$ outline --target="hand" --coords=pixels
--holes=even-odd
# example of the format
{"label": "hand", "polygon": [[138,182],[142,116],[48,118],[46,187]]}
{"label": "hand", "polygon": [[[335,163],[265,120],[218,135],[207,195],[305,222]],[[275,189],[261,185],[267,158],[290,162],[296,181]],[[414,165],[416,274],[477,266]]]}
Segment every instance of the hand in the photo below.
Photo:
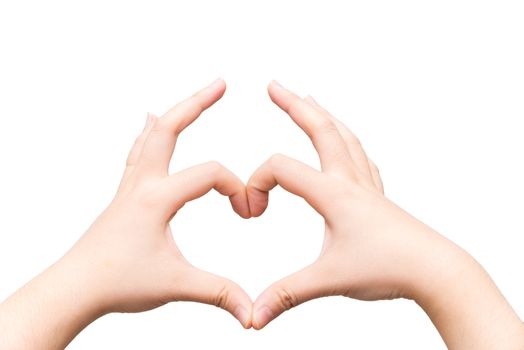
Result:
{"label": "hand", "polygon": [[232,313],[247,328],[251,304],[250,298],[240,287],[228,280],[197,269],[184,259],[172,237],[169,222],[184,204],[205,194],[213,188],[230,199],[233,208],[243,219],[250,216],[244,184],[239,178],[217,162],[204,163],[168,176],[168,168],[178,135],[206,109],[223,96],[226,84],[221,79],[172,108],[160,119],[151,116],[144,131],[137,139],[129,155],[125,172],[117,194],[110,206],[97,220],[69,254],[73,260],[95,262],[99,284],[96,289],[102,292],[107,312],[133,312],[149,310],[170,301],[193,301],[216,305]]}
{"label": "hand", "polygon": [[[268,204],[268,192],[278,184],[288,191],[305,199],[325,220],[325,236],[320,255],[314,263],[272,285],[257,298],[253,307],[253,328],[260,329],[283,312],[308,300],[331,295],[339,295],[365,300],[404,298],[413,299],[423,307],[439,330],[450,348],[503,348],[512,344],[524,344],[523,328],[518,318],[484,271],[467,253],[398,207],[384,196],[382,182],[377,168],[368,158],[359,141],[352,132],[310,97],[303,99],[273,81],[267,88],[272,101],[288,114],[310,138],[320,157],[321,171],[282,155],[274,155],[254,172],[247,185],[250,210],[253,216],[261,216]],[[492,324],[493,318],[498,321],[497,325]]]}
{"label": "hand", "polygon": [[233,209],[243,218],[250,217],[245,187],[242,181],[217,162],[208,162],[168,176],[168,168],[178,135],[204,111],[220,98],[226,89],[223,79],[218,81],[172,108],[161,118],[149,116],[145,129],[137,139],[129,155],[124,175],[114,200],[66,255],[53,266],[8,299],[0,308],[0,328],[5,348],[57,349],[65,347],[77,333],[96,318],[111,312],[137,312],[152,309],[171,301],[194,301],[219,306],[234,315],[244,327],[249,328],[252,302],[248,295],[234,282],[193,267],[182,255],[173,239],[169,225],[170,220],[185,203],[202,196],[213,188],[230,199]]}

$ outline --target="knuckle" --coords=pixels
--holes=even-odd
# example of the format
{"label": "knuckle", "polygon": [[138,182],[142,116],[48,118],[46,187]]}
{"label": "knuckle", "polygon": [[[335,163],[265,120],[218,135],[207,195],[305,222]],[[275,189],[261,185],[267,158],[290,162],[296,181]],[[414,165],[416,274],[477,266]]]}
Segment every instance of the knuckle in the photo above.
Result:
{"label": "knuckle", "polygon": [[330,189],[327,192],[334,206],[334,207],[340,205],[345,208],[349,198],[355,197],[360,186],[357,179],[348,180],[346,179],[340,179],[332,177],[331,180],[331,184],[328,188]]}
{"label": "knuckle", "polygon": [[199,115],[203,112],[205,108],[204,108],[203,104],[198,97],[191,102],[193,102],[190,106],[190,110],[189,112],[194,115]]}
{"label": "knuckle", "polygon": [[279,304],[283,310],[288,310],[292,308],[297,306],[299,304],[298,299],[296,295],[291,289],[284,286],[279,286],[276,290],[277,300]]}
{"label": "knuckle", "polygon": [[318,119],[315,124],[315,129],[326,133],[338,132],[338,130],[334,122],[328,118],[323,116],[319,118]]}
{"label": "knuckle", "polygon": [[203,97],[200,91],[195,93],[190,97],[180,103],[177,107],[178,112],[182,115],[187,114],[200,115],[204,110],[204,102],[202,101]]}
{"label": "knuckle", "polygon": [[290,103],[288,109],[288,114],[292,115],[301,113],[301,106],[305,103],[303,100],[299,99],[296,99]]}
{"label": "knuckle", "polygon": [[359,146],[361,146],[361,142],[359,138],[352,133],[348,136],[348,143],[352,145]]}
{"label": "knuckle", "polygon": [[231,296],[230,288],[231,287],[226,284],[224,284],[219,290],[215,297],[213,301],[213,304],[218,307],[221,308],[225,309],[226,307],[229,303]]}
{"label": "knuckle", "polygon": [[223,166],[220,162],[214,160],[206,163],[205,164],[206,169],[207,167],[207,172],[211,175],[217,175],[221,172],[224,167]]}
{"label": "knuckle", "polygon": [[328,118],[320,115],[312,121],[310,127],[310,132],[308,133],[312,139],[312,140],[316,140],[322,136],[329,137],[335,135],[339,133],[338,129],[333,121]]}
{"label": "knuckle", "polygon": [[166,133],[175,134],[175,136],[179,134],[179,126],[180,122],[176,119],[171,121],[166,119],[165,119],[160,118],[154,125],[150,132],[153,136]]}
{"label": "knuckle", "polygon": [[269,164],[271,168],[277,168],[283,164],[286,161],[287,157],[282,154],[278,153],[274,153],[268,160],[268,164]]}

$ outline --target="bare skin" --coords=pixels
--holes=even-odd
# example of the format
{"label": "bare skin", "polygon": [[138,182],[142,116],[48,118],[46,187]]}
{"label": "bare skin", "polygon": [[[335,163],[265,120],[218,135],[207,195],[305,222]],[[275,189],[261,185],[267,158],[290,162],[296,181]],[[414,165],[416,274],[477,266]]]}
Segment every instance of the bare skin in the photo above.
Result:
{"label": "bare skin", "polygon": [[224,94],[225,88],[223,79],[218,81],[178,104],[160,118],[149,116],[145,129],[137,139],[129,155],[123,179],[113,201],[65,256],[10,297],[0,305],[0,349],[62,349],[86,326],[102,315],[113,312],[138,312],[152,309],[172,301],[193,301],[216,305],[232,313],[245,328],[250,327],[251,299],[240,287],[231,281],[193,267],[181,254],[171,234],[169,222],[186,202],[198,198],[213,189],[229,197],[234,210],[244,219],[250,216],[244,184],[241,180],[217,162],[209,162],[169,175],[168,167],[178,134]]}
{"label": "bare skin", "polygon": [[367,156],[360,142],[351,131],[309,96],[303,99],[273,81],[268,87],[270,97],[310,138],[320,157],[321,171],[283,155],[274,155],[254,172],[247,185],[250,208],[252,216],[261,216],[268,204],[268,192],[277,185],[294,194],[304,198],[325,220],[325,237],[320,256],[313,264],[273,284],[256,299],[253,308],[253,328],[260,329],[283,312],[308,300],[325,296],[340,295],[363,300],[406,298],[416,301],[428,315],[450,349],[524,349],[524,326],[484,269],[465,251],[404,211],[384,196],[382,183],[377,167]]}
{"label": "bare skin", "polygon": [[[450,349],[524,349],[524,326],[483,268],[465,251],[401,209],[384,196],[382,181],[377,168],[368,158],[360,143],[350,130],[310,97],[302,98],[273,81],[268,88],[271,99],[293,119],[311,139],[320,157],[321,171],[282,155],[274,155],[254,172],[246,187],[239,178],[216,162],[206,163],[169,175],[168,168],[179,133],[222,96],[226,84],[220,79],[178,104],[160,118],[150,115],[143,132],[137,139],[129,155],[125,172],[115,198],[77,243],[56,263],[0,304],[0,349],[62,349],[84,328],[99,317],[112,312],[139,312],[149,310],[173,301],[194,301],[216,305],[230,312],[246,328],[261,329],[283,312],[311,299],[333,295],[340,295],[365,300],[404,298],[412,299],[424,309]],[[262,215],[268,204],[268,192],[277,185],[305,199],[325,220],[325,240],[319,257],[313,264],[273,284],[253,302],[245,292],[232,281],[198,269],[184,258],[172,237],[169,223],[186,202],[202,196],[213,188],[230,198],[233,209],[243,218]]]}

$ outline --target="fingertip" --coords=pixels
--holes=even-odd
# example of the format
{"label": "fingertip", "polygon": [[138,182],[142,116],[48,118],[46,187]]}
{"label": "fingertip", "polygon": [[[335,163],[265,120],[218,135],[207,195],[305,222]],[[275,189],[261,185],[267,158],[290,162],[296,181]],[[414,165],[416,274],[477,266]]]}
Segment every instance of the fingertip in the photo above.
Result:
{"label": "fingertip", "polygon": [[244,219],[248,219],[252,217],[250,209],[248,204],[244,206],[239,210],[235,210],[235,211],[240,217]]}
{"label": "fingertip", "polygon": [[225,81],[222,77],[218,77],[220,78],[217,78],[217,84],[220,86],[221,90],[225,91],[227,87],[227,85]]}
{"label": "fingertip", "polygon": [[222,77],[218,77],[208,86],[210,87],[214,87],[216,86],[225,87],[225,81]]}
{"label": "fingertip", "polygon": [[241,183],[238,193],[234,196],[238,198],[238,199],[235,203],[231,202],[233,206],[233,204],[234,204],[236,208],[234,208],[235,212],[242,218],[244,219],[248,219],[252,217],[251,215],[251,211],[249,205],[249,200],[248,198],[246,185],[239,179],[238,181]]}
{"label": "fingertip", "polygon": [[250,211],[246,212],[240,213],[236,213],[243,219],[248,219],[252,218],[252,214],[251,216]]}
{"label": "fingertip", "polygon": [[220,77],[219,77],[212,83],[207,87],[216,91],[216,94],[215,99],[217,100],[221,98],[224,94],[226,90],[226,83],[224,79]]}
{"label": "fingertip", "polygon": [[250,312],[243,306],[239,305],[235,310],[233,313],[233,315],[240,323],[244,329],[248,329],[252,327],[251,316],[251,312]]}
{"label": "fingertip", "polygon": [[259,330],[263,329],[265,326],[275,318],[275,314],[273,312],[268,306],[264,305],[262,306],[256,310],[253,316],[252,325],[254,329]]}
{"label": "fingertip", "polygon": [[244,219],[248,219],[252,217],[251,215],[251,211],[250,209],[248,200],[246,195],[240,196],[239,194],[235,194],[235,195],[229,197],[233,209],[240,217]]}
{"label": "fingertip", "polygon": [[258,217],[262,215],[267,208],[268,204],[268,200],[269,194],[268,192],[261,191],[254,187],[248,186],[247,191],[249,210],[252,217]]}
{"label": "fingertip", "polygon": [[285,88],[276,80],[274,78],[271,82],[272,85],[277,88]]}
{"label": "fingertip", "polygon": [[271,80],[267,87],[268,93],[272,101],[275,102],[275,93],[277,93],[279,89],[283,89],[283,86],[275,80]]}
{"label": "fingertip", "polygon": [[233,291],[232,295],[236,296],[238,303],[233,309],[229,309],[232,314],[240,323],[244,329],[252,328],[252,320],[253,306],[253,302],[246,292],[237,285],[236,286],[232,291]]}

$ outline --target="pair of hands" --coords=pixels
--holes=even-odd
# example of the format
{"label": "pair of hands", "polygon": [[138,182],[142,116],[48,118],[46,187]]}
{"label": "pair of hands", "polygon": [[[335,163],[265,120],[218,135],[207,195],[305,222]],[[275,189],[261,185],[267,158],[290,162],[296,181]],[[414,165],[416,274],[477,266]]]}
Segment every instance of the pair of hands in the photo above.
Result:
{"label": "pair of hands", "polygon": [[[320,157],[321,171],[282,155],[273,155],[254,172],[246,185],[236,176],[217,162],[201,164],[170,175],[168,169],[178,135],[206,109],[222,97],[226,84],[220,79],[170,109],[161,119],[149,114],[144,130],[138,137],[128,156],[126,169],[115,198],[77,243],[57,262],[10,297],[0,305],[0,349],[62,349],[87,325],[105,314],[113,312],[138,312],[152,309],[172,301],[193,301],[216,305],[230,312],[246,328],[261,329],[281,313],[308,300],[331,295],[340,295],[365,300],[411,298],[424,309],[450,349],[524,349],[524,326],[483,268],[465,251],[404,211],[385,197],[379,173],[352,132],[310,97],[302,98],[273,81],[268,87],[270,98],[308,135]],[[320,255],[314,263],[270,286],[253,303],[247,294],[234,282],[192,266],[183,256],[172,237],[169,223],[185,203],[202,196],[213,188],[230,199],[233,208],[243,219],[262,215],[268,204],[268,192],[277,185],[306,200],[325,220],[325,236]]]}
{"label": "pair of hands", "polygon": [[[88,260],[90,266],[85,268],[97,277],[91,287],[99,302],[100,313],[145,311],[172,301],[193,301],[216,305],[230,312],[246,328],[260,329],[282,312],[307,300],[328,295],[342,295],[365,299],[378,299],[404,296],[403,282],[386,272],[397,255],[398,239],[384,236],[382,229],[370,231],[369,226],[379,208],[390,205],[383,195],[382,183],[377,168],[367,157],[357,138],[341,123],[320,106],[310,97],[303,99],[273,81],[268,88],[271,99],[293,119],[311,139],[320,156],[322,171],[318,171],[298,161],[282,155],[274,155],[254,172],[246,185],[234,174],[217,162],[209,162],[169,175],[168,168],[178,135],[206,109],[223,96],[226,84],[220,79],[175,106],[160,118],[149,115],[144,130],[138,137],[128,157],[126,170],[115,199],[64,258],[74,260],[76,265]],[[234,211],[243,218],[257,217],[263,213],[268,204],[268,192],[278,184],[293,194],[303,197],[326,221],[325,241],[320,257],[314,264],[271,286],[253,303],[247,294],[235,282],[194,267],[183,257],[172,237],[169,222],[186,202],[198,198],[213,189],[229,197]],[[377,261],[377,256],[386,255],[382,261]]]}
{"label": "pair of hands", "polygon": [[[270,98],[282,109],[309,135],[320,156],[322,172],[282,155],[274,155],[256,170],[246,185],[235,175],[217,162],[209,162],[169,175],[168,168],[178,135],[206,109],[223,96],[226,84],[220,79],[177,105],[160,118],[149,115],[144,130],[137,139],[128,157],[126,170],[115,199],[65,257],[77,261],[89,261],[90,269],[97,277],[93,292],[100,295],[99,312],[134,312],[148,310],[171,301],[193,301],[216,305],[230,312],[246,328],[260,329],[282,312],[307,300],[327,295],[345,295],[358,298],[375,299],[403,295],[400,283],[383,283],[384,266],[377,266],[376,256],[383,240],[380,230],[370,233],[366,228],[375,213],[372,208],[387,202],[382,193],[382,185],[377,168],[367,157],[355,136],[310,97],[303,99],[273,81],[269,86]],[[194,267],[183,257],[172,237],[169,222],[184,204],[203,195],[213,188],[230,199],[233,208],[243,219],[263,214],[268,202],[268,193],[276,184],[303,198],[326,219],[326,237],[320,258],[316,263],[270,287],[253,303],[247,294],[234,282]],[[385,265],[394,258],[384,260]]]}

